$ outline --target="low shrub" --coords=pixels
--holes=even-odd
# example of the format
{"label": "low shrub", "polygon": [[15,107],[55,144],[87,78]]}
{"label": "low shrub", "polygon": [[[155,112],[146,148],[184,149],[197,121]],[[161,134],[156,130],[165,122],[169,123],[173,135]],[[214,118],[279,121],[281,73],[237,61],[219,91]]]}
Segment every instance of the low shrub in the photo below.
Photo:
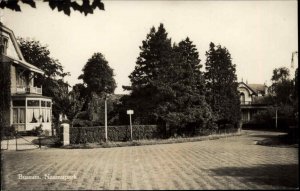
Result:
{"label": "low shrub", "polygon": [[73,127],[89,127],[93,126],[93,123],[91,121],[82,119],[74,119],[73,122]]}
{"label": "low shrub", "polygon": [[15,132],[15,127],[11,126],[6,126],[2,128],[1,131],[1,140],[9,139],[14,138],[16,131]]}

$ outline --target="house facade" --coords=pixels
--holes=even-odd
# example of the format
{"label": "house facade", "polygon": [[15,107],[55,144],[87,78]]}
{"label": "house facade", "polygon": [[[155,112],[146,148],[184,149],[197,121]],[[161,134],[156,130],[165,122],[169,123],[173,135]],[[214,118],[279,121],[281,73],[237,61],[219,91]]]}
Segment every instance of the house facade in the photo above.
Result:
{"label": "house facade", "polygon": [[4,82],[9,87],[5,91],[9,94],[10,100],[10,108],[4,111],[4,116],[7,126],[13,126],[18,131],[30,131],[40,126],[45,131],[51,133],[52,119],[52,99],[42,95],[42,87],[35,86],[34,79],[36,75],[41,75],[45,72],[31,64],[26,62],[22,54],[15,37],[13,31],[8,28],[1,23],[0,24],[0,29],[1,39],[0,43],[1,59],[0,57],[2,71],[7,71],[2,75],[7,75],[10,82]]}
{"label": "house facade", "polygon": [[268,94],[268,87],[264,84],[250,84],[242,82],[241,81],[238,85],[238,90],[240,95],[241,113],[241,118],[244,123],[249,121],[252,120],[254,115],[259,111],[267,109],[270,106],[259,100],[263,100],[261,99]]}

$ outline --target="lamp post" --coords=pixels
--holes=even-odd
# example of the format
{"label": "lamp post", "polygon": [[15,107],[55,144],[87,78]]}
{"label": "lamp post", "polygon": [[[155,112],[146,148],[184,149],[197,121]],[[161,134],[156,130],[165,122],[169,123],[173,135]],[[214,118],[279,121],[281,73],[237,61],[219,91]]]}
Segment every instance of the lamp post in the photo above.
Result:
{"label": "lamp post", "polygon": [[275,126],[276,130],[278,126],[278,107],[276,103],[275,105]]}
{"label": "lamp post", "polygon": [[275,119],[275,126],[277,130],[278,124],[278,119],[277,112],[277,108],[276,106]]}
{"label": "lamp post", "polygon": [[106,143],[108,141],[107,130],[108,132],[107,127],[107,101],[109,94],[106,94],[105,97],[105,141]]}

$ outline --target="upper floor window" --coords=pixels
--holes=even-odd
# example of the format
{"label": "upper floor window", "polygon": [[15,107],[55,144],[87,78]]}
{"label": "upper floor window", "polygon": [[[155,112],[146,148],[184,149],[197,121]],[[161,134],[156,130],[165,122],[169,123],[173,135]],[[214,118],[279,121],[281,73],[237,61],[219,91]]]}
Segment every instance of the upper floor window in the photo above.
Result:
{"label": "upper floor window", "polygon": [[245,94],[244,93],[240,93],[240,100],[241,104],[245,104]]}
{"label": "upper floor window", "polygon": [[7,54],[8,42],[8,38],[4,36],[0,36],[0,48],[1,54],[7,55],[5,54]]}
{"label": "upper floor window", "polygon": [[17,69],[16,74],[16,78],[17,86],[24,86],[24,87],[28,85],[28,84],[25,72],[22,71]]}

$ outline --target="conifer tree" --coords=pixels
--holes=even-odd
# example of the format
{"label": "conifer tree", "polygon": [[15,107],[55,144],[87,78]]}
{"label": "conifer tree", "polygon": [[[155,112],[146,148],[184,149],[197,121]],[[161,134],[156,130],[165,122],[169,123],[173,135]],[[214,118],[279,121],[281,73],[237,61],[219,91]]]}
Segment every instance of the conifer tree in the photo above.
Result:
{"label": "conifer tree", "polygon": [[222,123],[220,122],[235,124],[239,121],[240,117],[240,108],[239,95],[237,89],[237,85],[236,69],[234,64],[232,64],[232,60],[231,56],[229,52],[226,48],[219,45],[215,47],[214,43],[210,43],[209,49],[206,53],[206,71],[205,75],[207,91],[207,100],[211,107],[215,118],[217,122]]}
{"label": "conifer tree", "polygon": [[177,45],[175,44],[173,48],[173,58],[171,67],[168,71],[168,81],[165,82],[167,87],[171,90],[171,99],[167,102],[165,104],[161,104],[164,108],[161,113],[165,120],[174,125],[184,127],[188,124],[197,124],[205,122],[212,118],[211,110],[205,99],[205,82],[204,77],[200,69],[202,66],[200,63],[199,54],[197,50],[195,45],[187,38]]}
{"label": "conifer tree", "polygon": [[167,37],[167,33],[162,24],[157,29],[151,28],[150,32],[140,48],[141,50],[140,56],[138,57],[135,69],[130,76],[132,86],[124,88],[131,90],[131,94],[125,98],[123,103],[126,103],[135,110],[135,117],[139,119],[141,123],[157,123],[159,120],[169,124],[174,128],[179,127],[184,127],[190,123],[199,124],[205,122],[212,117],[210,108],[206,102],[204,90],[205,82],[203,75],[200,70],[201,66],[198,52],[194,44],[188,38],[177,45],[171,46],[171,40]]}
{"label": "conifer tree", "polygon": [[140,46],[141,53],[137,59],[136,65],[134,70],[129,77],[131,81],[131,87],[122,87],[127,90],[131,90],[131,94],[125,102],[128,106],[135,110],[135,117],[139,116],[138,117],[141,123],[152,123],[156,120],[157,116],[155,111],[159,103],[164,99],[159,92],[160,92],[162,83],[161,82],[165,80],[171,61],[172,51],[171,40],[166,36],[168,35],[162,23],[157,30],[153,27],[151,29],[149,34],[147,35],[146,40],[142,41],[142,46]]}

